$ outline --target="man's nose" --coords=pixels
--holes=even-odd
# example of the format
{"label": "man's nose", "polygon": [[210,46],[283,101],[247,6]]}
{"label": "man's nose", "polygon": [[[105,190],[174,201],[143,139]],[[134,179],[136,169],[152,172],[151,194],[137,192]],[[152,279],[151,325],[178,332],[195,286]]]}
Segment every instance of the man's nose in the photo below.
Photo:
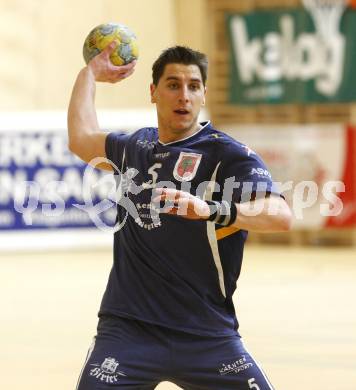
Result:
{"label": "man's nose", "polygon": [[179,100],[183,102],[188,102],[189,100],[189,94],[188,87],[186,86],[182,86],[181,90],[180,91]]}

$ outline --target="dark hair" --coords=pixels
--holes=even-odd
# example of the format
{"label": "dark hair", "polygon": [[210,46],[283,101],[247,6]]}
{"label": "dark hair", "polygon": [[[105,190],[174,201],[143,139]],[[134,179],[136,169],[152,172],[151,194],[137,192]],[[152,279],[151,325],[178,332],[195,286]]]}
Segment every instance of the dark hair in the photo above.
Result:
{"label": "dark hair", "polygon": [[164,50],[154,63],[152,67],[152,74],[153,84],[157,85],[164,71],[166,65],[174,63],[189,65],[197,65],[199,68],[201,73],[203,84],[205,85],[207,77],[208,65],[208,60],[206,55],[200,52],[184,46],[175,46]]}

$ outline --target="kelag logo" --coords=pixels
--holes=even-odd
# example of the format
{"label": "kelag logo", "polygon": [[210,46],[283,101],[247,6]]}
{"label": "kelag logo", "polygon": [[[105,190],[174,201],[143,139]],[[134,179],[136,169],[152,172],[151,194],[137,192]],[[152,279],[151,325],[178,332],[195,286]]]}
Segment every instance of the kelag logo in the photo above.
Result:
{"label": "kelag logo", "polygon": [[356,82],[351,73],[356,65],[356,46],[354,38],[356,34],[356,12],[348,8],[345,12],[341,5],[339,9],[333,16],[321,13],[317,15],[312,7],[293,9],[262,11],[245,14],[231,14],[227,16],[227,24],[230,38],[231,58],[230,102],[240,104],[263,103],[273,103],[349,101],[356,99]]}

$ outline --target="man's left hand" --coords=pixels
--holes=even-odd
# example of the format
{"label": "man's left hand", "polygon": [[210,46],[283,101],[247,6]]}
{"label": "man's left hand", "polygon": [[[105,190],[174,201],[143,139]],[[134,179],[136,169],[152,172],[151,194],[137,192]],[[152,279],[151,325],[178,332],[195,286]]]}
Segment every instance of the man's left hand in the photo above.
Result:
{"label": "man's left hand", "polygon": [[156,188],[154,190],[157,195],[153,200],[154,203],[158,203],[162,201],[167,202],[174,203],[171,205],[167,205],[160,211],[163,213],[180,216],[188,219],[197,220],[201,219],[206,221],[210,214],[210,209],[208,204],[204,201],[198,197],[190,194],[190,193],[178,190],[167,188]]}

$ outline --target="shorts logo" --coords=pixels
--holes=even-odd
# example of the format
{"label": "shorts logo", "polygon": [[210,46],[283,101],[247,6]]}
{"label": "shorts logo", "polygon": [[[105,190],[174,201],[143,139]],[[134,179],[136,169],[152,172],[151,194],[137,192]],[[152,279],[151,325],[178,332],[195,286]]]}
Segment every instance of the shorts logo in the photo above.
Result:
{"label": "shorts logo", "polygon": [[192,180],[195,176],[202,157],[202,155],[200,154],[193,153],[181,152],[177,161],[174,168],[173,175],[175,179],[179,181],[184,182]]}
{"label": "shorts logo", "polygon": [[91,369],[89,375],[95,377],[101,381],[107,383],[114,383],[118,382],[119,378],[117,377],[121,376],[125,376],[127,375],[122,372],[117,370],[119,363],[118,361],[111,357],[107,357],[101,365],[97,364],[93,364],[90,366],[95,366],[95,368]]}
{"label": "shorts logo", "polygon": [[247,361],[245,356],[241,356],[243,357],[231,363],[225,364],[223,363],[221,368],[219,368],[219,371],[220,375],[224,375],[232,373],[238,373],[247,369],[248,369],[253,366],[253,364]]}

